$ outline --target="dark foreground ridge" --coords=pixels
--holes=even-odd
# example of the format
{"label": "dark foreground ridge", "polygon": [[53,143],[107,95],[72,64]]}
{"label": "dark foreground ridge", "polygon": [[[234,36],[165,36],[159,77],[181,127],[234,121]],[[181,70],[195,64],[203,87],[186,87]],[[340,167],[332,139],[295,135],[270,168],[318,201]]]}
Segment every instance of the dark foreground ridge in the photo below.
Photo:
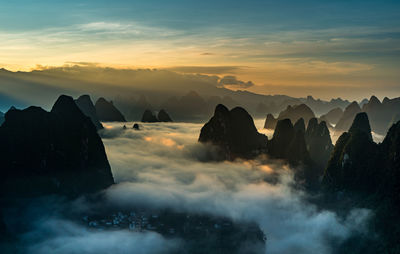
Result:
{"label": "dark foreground ridge", "polygon": [[89,117],[84,115],[71,97],[63,95],[58,98],[50,113],[41,108],[33,106],[23,110],[10,110],[5,116],[5,121],[0,128],[0,161],[2,177],[1,182],[1,196],[19,196],[23,197],[47,194],[63,194],[75,196],[85,193],[95,192],[108,187],[114,183],[113,178],[102,141],[99,136],[95,127]]}
{"label": "dark foreground ridge", "polygon": [[[370,239],[362,241],[354,239],[346,244],[352,248],[353,252],[362,251],[362,253],[399,253],[400,245],[398,241],[400,232],[400,122],[393,124],[382,143],[378,144],[373,142],[368,117],[366,113],[357,114],[349,131],[342,134],[336,144],[331,158],[327,166],[322,183],[325,194],[325,203],[337,210],[353,207],[364,207],[373,210],[373,216],[368,226]],[[356,241],[359,249],[353,249]]]}

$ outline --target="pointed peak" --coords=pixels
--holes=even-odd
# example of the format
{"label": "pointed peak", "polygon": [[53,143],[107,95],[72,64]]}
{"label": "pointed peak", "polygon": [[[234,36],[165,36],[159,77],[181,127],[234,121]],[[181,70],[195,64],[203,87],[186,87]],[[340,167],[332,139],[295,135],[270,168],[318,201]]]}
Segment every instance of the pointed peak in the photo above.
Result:
{"label": "pointed peak", "polygon": [[305,123],[303,118],[299,118],[294,125],[294,128],[296,132],[300,132],[299,131],[304,134],[306,129],[305,127]]}
{"label": "pointed peak", "polygon": [[361,131],[367,134],[370,140],[372,141],[372,138],[371,129],[367,113],[363,112],[361,112],[356,115],[352,124],[349,130],[349,133],[353,133],[357,131]]}
{"label": "pointed peak", "polygon": [[81,100],[85,101],[90,100],[91,102],[91,98],[90,95],[86,94],[79,96],[77,100]]}
{"label": "pointed peak", "polygon": [[383,101],[382,102],[382,103],[386,103],[390,102],[390,99],[388,97],[384,97]]}
{"label": "pointed peak", "polygon": [[215,109],[215,110],[214,114],[217,115],[221,114],[225,114],[229,112],[228,108],[222,104],[218,104]]}
{"label": "pointed peak", "polygon": [[285,133],[292,132],[294,127],[293,127],[292,123],[290,119],[282,119],[277,122],[275,130],[273,136],[274,137],[282,135],[282,134],[285,135]]}
{"label": "pointed peak", "polygon": [[74,100],[71,96],[61,95],[57,100],[53,106],[51,110],[52,113],[63,115],[63,117],[72,119],[85,117],[84,115],[76,104]]}
{"label": "pointed peak", "polygon": [[345,111],[351,111],[355,110],[360,111],[361,109],[359,105],[356,101],[353,101],[352,103],[348,105],[345,109]]}
{"label": "pointed peak", "polygon": [[318,125],[318,121],[317,118],[313,117],[315,118],[311,118],[308,123],[308,128],[314,128]]}
{"label": "pointed peak", "polygon": [[108,103],[108,102],[104,97],[100,97],[96,102],[96,104],[99,103]]}
{"label": "pointed peak", "polygon": [[369,101],[372,102],[379,102],[380,104],[380,101],[377,97],[373,95],[373,96],[370,97]]}

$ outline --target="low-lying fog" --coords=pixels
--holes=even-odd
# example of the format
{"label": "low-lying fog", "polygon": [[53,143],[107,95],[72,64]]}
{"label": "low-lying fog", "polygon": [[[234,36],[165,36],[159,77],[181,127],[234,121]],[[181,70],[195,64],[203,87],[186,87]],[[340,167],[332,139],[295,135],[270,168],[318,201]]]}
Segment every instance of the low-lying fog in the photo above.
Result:
{"label": "low-lying fog", "polygon": [[[305,193],[291,188],[292,176],[288,167],[280,162],[262,158],[255,160],[230,162],[216,161],[215,148],[198,143],[197,139],[202,125],[190,123],[157,123],[140,124],[141,131],[132,129],[133,123],[104,123],[106,128],[101,133],[106,150],[117,184],[106,191],[107,201],[113,205],[126,207],[143,206],[154,208],[169,208],[180,211],[212,214],[226,216],[234,220],[254,221],[258,224],[267,237],[267,253],[330,253],[332,246],[347,238],[353,232],[363,230],[363,226],[369,215],[369,211],[362,209],[354,209],[343,219],[328,211],[317,211],[316,207],[304,201]],[[166,240],[159,237],[158,243],[163,244]],[[263,123],[256,121],[256,125],[261,129]],[[128,127],[126,131],[122,128],[124,124]],[[102,239],[101,233],[97,236]],[[174,239],[176,243],[180,239]]]}

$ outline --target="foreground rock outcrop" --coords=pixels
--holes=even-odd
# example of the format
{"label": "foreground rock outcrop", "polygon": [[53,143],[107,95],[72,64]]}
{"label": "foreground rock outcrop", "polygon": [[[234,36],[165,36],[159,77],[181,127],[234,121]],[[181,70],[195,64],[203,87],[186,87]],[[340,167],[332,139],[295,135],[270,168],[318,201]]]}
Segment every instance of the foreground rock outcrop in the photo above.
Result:
{"label": "foreground rock outcrop", "polygon": [[95,107],[89,95],[83,95],[76,99],[75,102],[83,113],[87,116],[90,117],[91,120],[97,129],[97,130],[102,129],[103,129],[103,127],[98,118],[97,112]]}
{"label": "foreground rock outcrop", "polygon": [[111,122],[126,122],[126,120],[122,113],[114,106],[113,101],[109,102],[103,98],[99,98],[96,102],[95,106],[97,114],[98,117],[100,121]]}
{"label": "foreground rock outcrop", "polygon": [[400,121],[392,125],[382,143],[378,145],[372,141],[371,130],[367,116],[365,112],[357,114],[349,131],[342,134],[335,145],[334,151],[326,169],[322,183],[324,198],[323,203],[340,211],[353,207],[368,208],[371,212],[371,218],[367,223],[365,231],[370,238],[369,242],[356,240],[360,250],[354,249],[353,253],[365,253],[365,250],[374,246],[369,253],[397,253],[400,248],[399,240],[400,229]]}
{"label": "foreground rock outcrop", "polygon": [[1,194],[5,196],[20,196],[24,197],[51,194],[63,194],[75,196],[84,193],[96,192],[112,185],[114,181],[102,141],[97,132],[96,128],[89,117],[84,115],[71,97],[63,95],[58,98],[50,113],[41,108],[33,106],[23,110],[10,110],[5,116],[5,121],[0,128],[0,161],[2,177],[1,182]]}
{"label": "foreground rock outcrop", "polygon": [[363,191],[372,192],[377,189],[380,175],[383,170],[383,165],[381,159],[379,146],[372,141],[371,131],[367,114],[363,112],[358,114],[357,114],[348,132],[346,132],[341,135],[336,143],[331,159],[330,159],[326,169],[323,181],[325,186],[337,190]]}
{"label": "foreground rock outcrop", "polygon": [[220,104],[215,109],[213,117],[203,126],[199,137],[199,141],[205,143],[211,143],[218,146],[223,150],[224,156],[228,159],[233,159],[239,157],[243,157],[248,158],[266,151],[268,138],[265,135],[258,133],[251,116],[247,112],[247,111],[240,107],[236,107],[229,111],[224,105]]}

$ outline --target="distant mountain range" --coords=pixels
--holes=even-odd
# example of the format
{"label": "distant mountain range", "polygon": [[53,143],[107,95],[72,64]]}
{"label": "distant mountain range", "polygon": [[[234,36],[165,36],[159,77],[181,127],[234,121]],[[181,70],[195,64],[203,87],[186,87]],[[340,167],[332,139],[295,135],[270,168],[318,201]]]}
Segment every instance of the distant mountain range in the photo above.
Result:
{"label": "distant mountain range", "polygon": [[180,74],[165,70],[127,70],[107,68],[73,66],[46,69],[29,72],[11,72],[0,68],[0,108],[4,111],[14,104],[18,108],[30,105],[37,105],[47,109],[51,109],[51,103],[61,94],[69,94],[76,97],[82,94],[89,94],[96,99],[103,97],[110,101],[121,111],[127,120],[139,120],[146,109],[153,110],[157,108],[162,108],[168,111],[174,120],[205,120],[211,115],[216,105],[223,104],[229,107],[239,106],[244,107],[255,117],[265,117],[267,113],[278,113],[289,105],[306,104],[318,115],[337,107],[343,108],[351,102],[339,98],[328,101],[323,101],[310,96],[306,98],[295,98],[284,95],[263,95],[245,91],[234,91],[221,87],[212,76]]}

